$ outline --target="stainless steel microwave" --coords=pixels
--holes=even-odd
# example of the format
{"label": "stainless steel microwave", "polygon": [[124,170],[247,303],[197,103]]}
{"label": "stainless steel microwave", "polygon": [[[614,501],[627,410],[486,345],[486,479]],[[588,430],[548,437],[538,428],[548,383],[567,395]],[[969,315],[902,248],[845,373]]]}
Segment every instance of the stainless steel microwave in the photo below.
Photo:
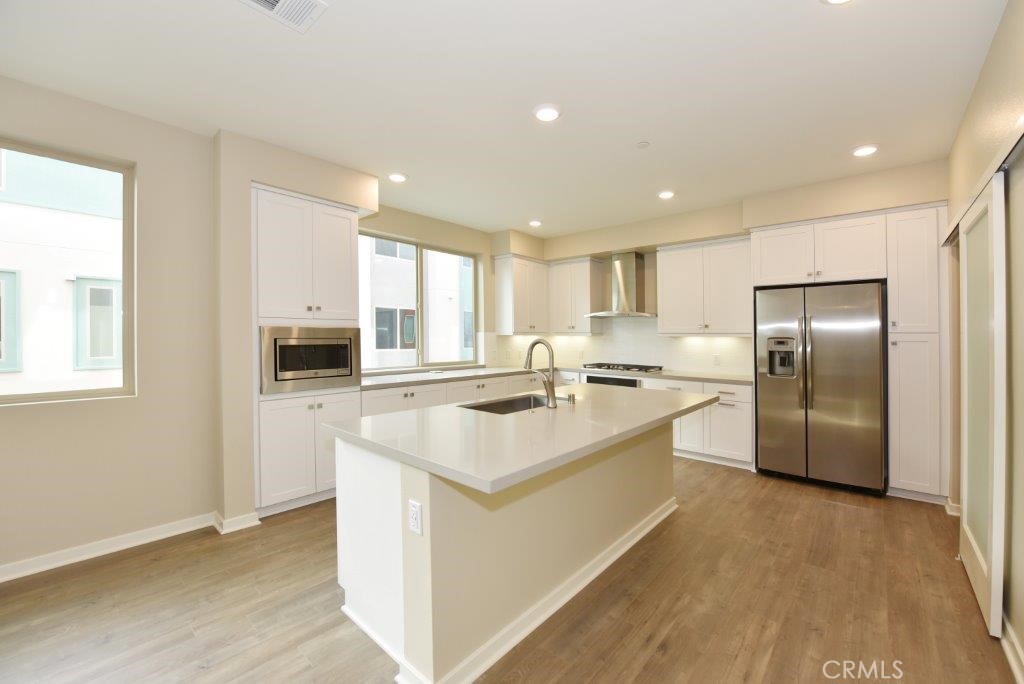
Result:
{"label": "stainless steel microwave", "polygon": [[358,328],[334,328],[262,326],[260,330],[261,346],[261,372],[260,393],[265,394],[329,389],[360,385],[361,376],[359,363],[360,355]]}

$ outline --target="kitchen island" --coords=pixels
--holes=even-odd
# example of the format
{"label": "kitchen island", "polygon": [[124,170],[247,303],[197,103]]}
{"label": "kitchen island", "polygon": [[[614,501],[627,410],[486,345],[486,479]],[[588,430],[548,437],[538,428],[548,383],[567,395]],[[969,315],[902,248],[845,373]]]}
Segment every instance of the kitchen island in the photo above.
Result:
{"label": "kitchen island", "polygon": [[339,584],[345,589],[345,613],[399,663],[398,682],[471,682],[676,508],[672,482],[672,420],[718,401],[714,396],[594,385],[577,385],[556,390],[560,398],[574,391],[577,402],[500,414],[454,404],[366,417],[353,421],[326,424],[337,436]]}

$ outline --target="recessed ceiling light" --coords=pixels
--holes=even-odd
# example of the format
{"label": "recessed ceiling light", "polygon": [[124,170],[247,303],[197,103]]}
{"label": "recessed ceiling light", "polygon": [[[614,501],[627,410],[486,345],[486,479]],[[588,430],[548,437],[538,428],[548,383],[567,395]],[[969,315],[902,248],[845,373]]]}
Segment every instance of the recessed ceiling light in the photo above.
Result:
{"label": "recessed ceiling light", "polygon": [[865,145],[855,148],[852,152],[852,154],[857,157],[867,157],[872,155],[876,153],[878,149],[876,145]]}
{"label": "recessed ceiling light", "polygon": [[538,228],[542,226],[542,222],[539,220],[534,219],[536,220],[533,220],[529,221],[529,226],[534,228]]}
{"label": "recessed ceiling light", "polygon": [[534,111],[534,115],[539,121],[546,122],[551,122],[559,118],[560,112],[556,106],[551,104],[547,104],[537,107]]}
{"label": "recessed ceiling light", "polygon": [[822,0],[823,3],[831,5],[841,5],[850,2],[850,0]]}
{"label": "recessed ceiling light", "polygon": [[650,141],[646,140],[641,140],[636,143],[636,147],[640,149],[644,149],[649,148],[651,144]]}
{"label": "recessed ceiling light", "polygon": [[658,197],[661,199],[666,200],[670,199],[674,197],[674,192],[670,190],[665,190],[658,193]]}
{"label": "recessed ceiling light", "polygon": [[405,174],[398,172],[393,172],[388,175],[389,180],[395,183],[403,183],[407,180],[407,176]]}

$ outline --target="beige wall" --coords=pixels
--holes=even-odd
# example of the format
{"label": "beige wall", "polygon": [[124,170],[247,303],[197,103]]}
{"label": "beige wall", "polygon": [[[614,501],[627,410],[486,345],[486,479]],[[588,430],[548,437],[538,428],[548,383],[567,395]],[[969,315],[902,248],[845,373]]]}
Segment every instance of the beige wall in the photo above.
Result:
{"label": "beige wall", "polygon": [[223,130],[214,139],[215,164],[217,272],[220,310],[220,413],[222,429],[222,489],[218,509],[225,519],[253,513],[255,505],[253,447],[254,358],[252,308],[251,184],[256,182],[372,211],[378,210],[376,177]]}
{"label": "beige wall", "polygon": [[1003,18],[994,38],[951,149],[950,156],[950,223],[955,225],[988,180],[995,172],[1024,130],[1024,8],[1024,0],[1009,0]]}
{"label": "beige wall", "polygon": [[947,200],[949,166],[944,159],[931,162],[868,173],[748,197],[743,200],[743,226],[748,229],[763,226],[920,204]]}
{"label": "beige wall", "polygon": [[136,163],[137,184],[138,396],[131,398],[0,407],[0,564],[30,557],[214,511],[218,500],[219,415],[216,386],[217,363],[209,345],[217,330],[213,188],[213,147],[210,139],[78,99],[0,78],[0,136],[74,153]]}
{"label": "beige wall", "polygon": [[1010,454],[1009,458],[1010,490],[1008,501],[1010,519],[1008,533],[1006,597],[1006,614],[1019,636],[1024,628],[1024,288],[1024,203],[1024,154],[1008,171],[1008,263],[1010,379]]}

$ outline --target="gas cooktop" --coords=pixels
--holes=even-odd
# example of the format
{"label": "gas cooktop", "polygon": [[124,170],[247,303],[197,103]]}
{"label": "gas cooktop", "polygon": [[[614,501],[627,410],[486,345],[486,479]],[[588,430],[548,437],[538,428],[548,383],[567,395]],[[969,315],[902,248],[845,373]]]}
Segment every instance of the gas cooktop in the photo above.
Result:
{"label": "gas cooktop", "polygon": [[626,371],[643,372],[648,373],[661,371],[663,367],[659,365],[648,365],[625,363],[586,363],[583,367],[588,369],[611,370]]}

